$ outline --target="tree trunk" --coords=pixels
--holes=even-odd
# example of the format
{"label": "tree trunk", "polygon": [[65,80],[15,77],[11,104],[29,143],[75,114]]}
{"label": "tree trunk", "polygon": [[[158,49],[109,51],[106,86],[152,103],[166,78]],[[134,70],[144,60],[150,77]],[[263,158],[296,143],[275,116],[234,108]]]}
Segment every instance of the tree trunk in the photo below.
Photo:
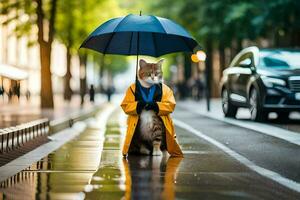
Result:
{"label": "tree trunk", "polygon": [[239,38],[237,40],[237,53],[239,53],[243,48],[243,44],[242,46],[243,39]]}
{"label": "tree trunk", "polygon": [[66,54],[67,62],[67,68],[66,73],[64,77],[64,99],[68,101],[70,101],[72,96],[73,92],[70,86],[70,81],[72,77],[71,72],[71,60],[72,56],[71,55],[70,48],[68,45]]}
{"label": "tree trunk", "polygon": [[230,60],[234,60],[233,59],[236,55],[237,54],[236,47],[236,41],[237,40],[233,39],[230,46]]}
{"label": "tree trunk", "polygon": [[206,49],[207,55],[206,62],[206,66],[205,70],[206,74],[206,90],[207,106],[207,110],[210,110],[210,103],[212,84],[213,77],[212,76],[213,58],[213,44],[212,40],[208,38],[206,42]]}
{"label": "tree trunk", "polygon": [[191,54],[189,53],[185,53],[184,56],[184,73],[185,81],[188,81],[190,79],[191,75],[192,68],[191,67]]}
{"label": "tree trunk", "polygon": [[222,77],[222,73],[225,68],[225,48],[223,44],[221,43],[219,43],[218,52],[219,50],[219,58],[220,70],[220,74]]}
{"label": "tree trunk", "polygon": [[190,89],[189,87],[190,85],[188,83],[191,77],[191,68],[192,70],[191,63],[191,54],[189,53],[184,53],[184,81],[181,85],[182,89],[181,87],[181,97],[184,98],[185,98],[191,95]]}
{"label": "tree trunk", "polygon": [[87,58],[87,54],[85,53],[81,54],[79,54],[80,66],[80,89],[81,105],[85,104],[84,103],[84,97],[86,93],[87,88],[86,77],[86,70]]}
{"label": "tree trunk", "polygon": [[36,11],[37,16],[38,34],[38,41],[40,48],[41,75],[41,107],[44,108],[54,108],[53,98],[53,94],[51,76],[51,48],[54,36],[54,25],[56,13],[56,6],[57,0],[51,0],[50,18],[48,28],[48,40],[47,42],[44,38],[44,19],[43,4],[42,0],[36,0],[37,4]]}
{"label": "tree trunk", "polygon": [[51,54],[51,47],[46,43],[42,42],[41,44],[40,42],[40,51],[41,71],[41,107],[44,108],[52,108],[54,107],[53,98],[53,94],[51,76],[50,66]]}

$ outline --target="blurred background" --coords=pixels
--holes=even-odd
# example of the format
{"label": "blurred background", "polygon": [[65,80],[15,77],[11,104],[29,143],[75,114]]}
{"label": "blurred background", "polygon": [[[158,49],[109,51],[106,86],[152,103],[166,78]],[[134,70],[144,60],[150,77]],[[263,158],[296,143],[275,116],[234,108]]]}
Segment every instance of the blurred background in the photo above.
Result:
{"label": "blurred background", "polygon": [[131,13],[136,14],[155,15],[171,19],[186,28],[199,43],[203,49],[202,58],[183,53],[164,56],[166,60],[163,66],[165,82],[172,87],[178,99],[192,98],[199,100],[204,96],[203,91],[206,86],[204,72],[206,67],[210,69],[208,85],[212,97],[219,97],[219,85],[222,72],[232,59],[241,49],[253,45],[270,48],[285,47],[300,47],[300,0],[274,0],[270,1],[262,0],[155,0],[150,1],[126,0],[0,0],[0,105],[17,104],[21,101],[32,101],[44,108],[53,108],[56,104],[54,96],[59,95],[67,102],[76,97],[81,104],[88,100],[92,84],[96,93],[122,93],[135,78],[135,57],[105,55],[79,48],[84,39],[98,26],[109,19],[122,16]]}

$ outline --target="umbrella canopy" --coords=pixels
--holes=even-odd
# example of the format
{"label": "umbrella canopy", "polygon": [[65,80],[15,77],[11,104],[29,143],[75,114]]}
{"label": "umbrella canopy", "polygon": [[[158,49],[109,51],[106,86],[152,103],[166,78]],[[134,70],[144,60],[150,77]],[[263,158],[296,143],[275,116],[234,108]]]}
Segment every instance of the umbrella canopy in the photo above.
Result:
{"label": "umbrella canopy", "polygon": [[101,25],[95,30],[90,35],[83,43],[80,47],[91,49],[106,54],[133,55],[146,55],[156,57],[166,54],[176,52],[192,52],[194,48],[199,44],[192,38],[186,30],[179,25],[169,19],[148,15],[135,15],[131,14],[124,17],[116,18],[110,20]]}

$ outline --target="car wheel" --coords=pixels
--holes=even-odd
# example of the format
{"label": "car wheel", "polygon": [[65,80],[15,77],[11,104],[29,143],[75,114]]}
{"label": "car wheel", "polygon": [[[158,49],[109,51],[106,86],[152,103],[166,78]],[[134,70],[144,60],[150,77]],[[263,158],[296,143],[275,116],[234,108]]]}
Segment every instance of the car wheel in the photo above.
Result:
{"label": "car wheel", "polygon": [[250,92],[249,102],[250,106],[251,120],[255,121],[259,121],[261,122],[266,120],[268,116],[268,114],[263,108],[262,103],[259,99],[259,94],[258,92],[254,87]]}
{"label": "car wheel", "polygon": [[230,100],[229,95],[227,89],[223,89],[222,92],[222,109],[225,116],[226,117],[230,117],[234,118],[236,115],[238,107],[232,104],[232,102]]}

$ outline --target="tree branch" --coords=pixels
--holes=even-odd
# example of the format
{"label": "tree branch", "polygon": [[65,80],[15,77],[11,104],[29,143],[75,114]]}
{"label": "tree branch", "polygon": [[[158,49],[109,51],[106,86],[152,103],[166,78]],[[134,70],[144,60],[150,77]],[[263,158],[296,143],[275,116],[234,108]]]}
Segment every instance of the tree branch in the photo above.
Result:
{"label": "tree branch", "polygon": [[44,39],[44,31],[43,24],[44,14],[42,8],[42,0],[36,0],[37,4],[36,12],[37,16],[38,33],[38,41],[40,44],[45,42]]}
{"label": "tree branch", "polygon": [[57,3],[57,0],[51,0],[51,9],[50,13],[49,28],[48,42],[50,45],[53,41],[55,30],[55,26],[54,28],[55,23]]}

